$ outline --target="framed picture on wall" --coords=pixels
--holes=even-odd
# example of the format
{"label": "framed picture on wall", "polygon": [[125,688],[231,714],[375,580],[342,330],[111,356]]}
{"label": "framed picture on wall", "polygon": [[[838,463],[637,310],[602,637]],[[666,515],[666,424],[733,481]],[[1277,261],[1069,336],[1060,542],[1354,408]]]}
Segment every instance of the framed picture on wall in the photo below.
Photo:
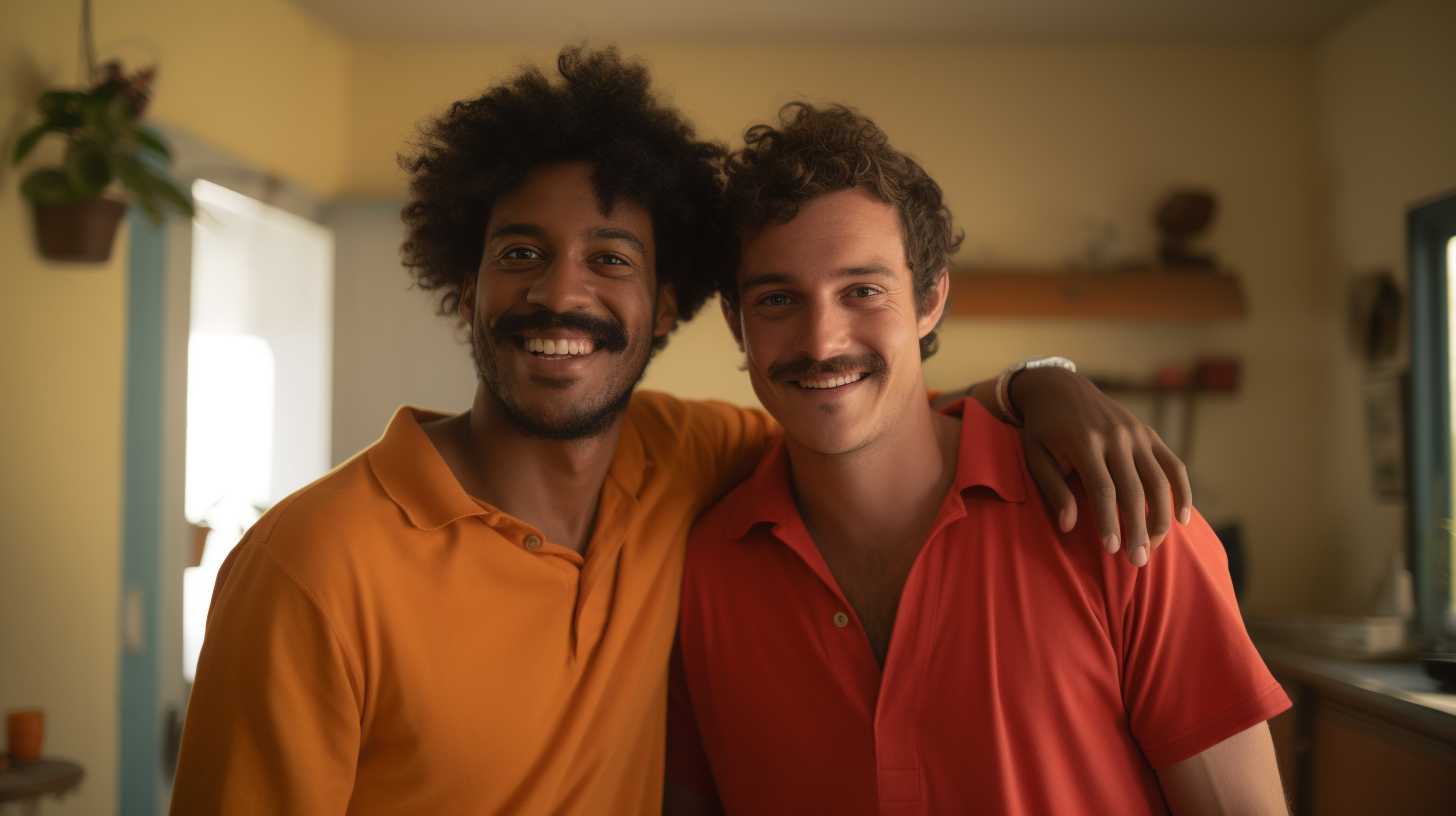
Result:
{"label": "framed picture on wall", "polygon": [[1378,500],[1389,502],[1403,501],[1407,492],[1405,413],[1407,386],[1405,371],[1391,372],[1374,372],[1367,375],[1364,392],[1366,431],[1374,491]]}

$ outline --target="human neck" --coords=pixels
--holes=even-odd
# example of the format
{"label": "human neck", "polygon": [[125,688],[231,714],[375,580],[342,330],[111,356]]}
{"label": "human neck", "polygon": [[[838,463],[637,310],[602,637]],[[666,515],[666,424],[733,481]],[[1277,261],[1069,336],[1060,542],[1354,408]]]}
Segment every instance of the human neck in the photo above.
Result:
{"label": "human neck", "polygon": [[837,550],[864,551],[923,542],[954,478],[959,441],[959,421],[934,412],[922,398],[913,398],[908,410],[885,434],[862,449],[850,453],[825,455],[786,439],[795,499],[805,523],[821,550],[828,546]]}
{"label": "human neck", "polygon": [[600,493],[620,437],[625,416],[619,415],[605,432],[589,438],[573,440],[551,440],[527,435],[513,422],[498,399],[481,382],[470,411],[422,426],[463,488],[469,494],[539,529],[547,541],[584,553],[591,537]]}

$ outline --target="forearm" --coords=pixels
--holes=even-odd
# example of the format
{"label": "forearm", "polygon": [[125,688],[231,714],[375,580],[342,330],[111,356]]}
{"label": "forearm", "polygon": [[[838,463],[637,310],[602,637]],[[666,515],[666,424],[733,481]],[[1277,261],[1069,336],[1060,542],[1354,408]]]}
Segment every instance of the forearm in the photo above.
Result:
{"label": "forearm", "polygon": [[1175,816],[1288,816],[1288,808],[1267,723],[1260,723],[1187,760],[1156,772],[1171,812]]}

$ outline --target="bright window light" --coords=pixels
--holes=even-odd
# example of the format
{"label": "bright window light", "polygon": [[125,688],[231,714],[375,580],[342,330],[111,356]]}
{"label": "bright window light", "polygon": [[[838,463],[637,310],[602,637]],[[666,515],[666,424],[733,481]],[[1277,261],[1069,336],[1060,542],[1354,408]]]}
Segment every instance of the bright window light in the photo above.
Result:
{"label": "bright window light", "polygon": [[229,552],[269,506],[327,472],[330,458],[332,357],[333,239],[331,231],[298,216],[201,179],[192,186],[198,213],[193,225],[190,333],[189,337],[184,511],[189,521],[211,527],[200,565],[183,571],[183,673],[189,683],[194,678],[217,572]]}

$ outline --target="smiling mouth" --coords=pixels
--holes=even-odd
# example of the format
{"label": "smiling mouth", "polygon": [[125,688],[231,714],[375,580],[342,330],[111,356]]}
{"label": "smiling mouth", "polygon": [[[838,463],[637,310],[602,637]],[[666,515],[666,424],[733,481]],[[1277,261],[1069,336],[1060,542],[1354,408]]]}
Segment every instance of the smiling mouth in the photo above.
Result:
{"label": "smiling mouth", "polygon": [[822,379],[808,380],[791,380],[794,384],[803,389],[820,390],[832,389],[845,386],[859,381],[867,376],[867,372],[839,374]]}
{"label": "smiling mouth", "polygon": [[563,360],[588,355],[595,350],[597,340],[589,337],[581,337],[560,339],[533,337],[521,337],[523,349],[537,358],[549,360]]}

